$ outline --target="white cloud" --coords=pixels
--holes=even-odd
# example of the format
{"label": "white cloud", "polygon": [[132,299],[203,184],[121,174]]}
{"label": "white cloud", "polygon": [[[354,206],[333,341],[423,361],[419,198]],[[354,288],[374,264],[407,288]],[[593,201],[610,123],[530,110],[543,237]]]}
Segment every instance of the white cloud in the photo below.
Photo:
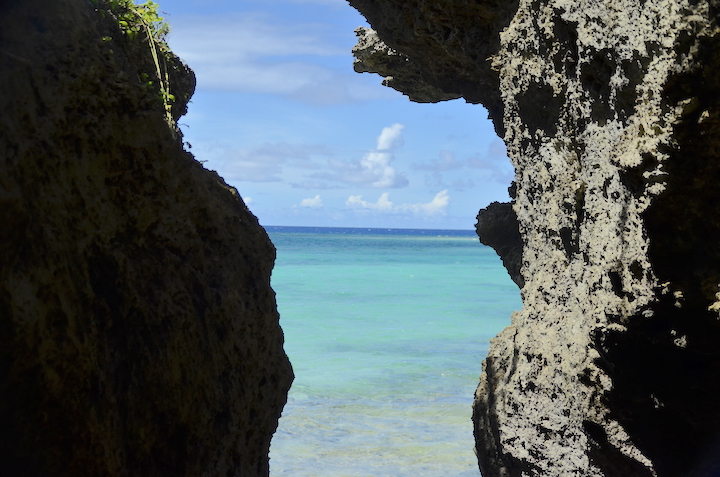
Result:
{"label": "white cloud", "polygon": [[466,164],[456,159],[455,154],[451,151],[444,150],[439,152],[439,158],[422,163],[415,163],[412,167],[419,170],[427,170],[435,172],[443,172],[461,168],[466,165]]}
{"label": "white cloud", "polygon": [[[195,70],[199,89],[253,93],[279,94],[300,101],[316,104],[333,104],[363,101],[393,96],[388,88],[371,85],[373,79],[352,72],[350,46],[344,44],[337,27],[317,23],[283,22],[266,14],[250,13],[238,13],[222,16],[175,16],[171,18],[172,29],[169,39],[172,50]],[[336,0],[314,0],[318,3],[330,5]]]}
{"label": "white cloud", "polygon": [[389,201],[389,193],[382,193],[377,202],[373,203],[362,200],[362,195],[350,196],[346,202],[346,206],[350,208],[355,208],[376,210],[383,211],[392,211],[393,207],[392,202]]}
{"label": "white cloud", "polygon": [[339,188],[337,187],[332,187],[324,182],[318,181],[306,180],[299,182],[293,182],[289,183],[292,188],[301,189],[326,189]]}
{"label": "white cloud", "polygon": [[220,171],[224,177],[235,180],[255,182],[282,182],[283,169],[288,166],[304,169],[315,169],[320,167],[312,161],[312,157],[325,156],[332,156],[333,151],[323,145],[293,144],[282,142],[277,143],[266,143],[254,148],[245,150],[225,150],[225,160]]}
{"label": "white cloud", "polygon": [[248,205],[252,203],[253,201],[251,197],[242,197],[243,200],[246,205]]}
{"label": "white cloud", "polygon": [[474,188],[475,186],[475,182],[471,179],[456,179],[452,181],[452,187],[456,190],[461,191],[467,189]]}
{"label": "white cloud", "polygon": [[450,180],[450,183],[446,183],[441,172],[433,172],[430,174],[425,176],[425,185],[430,188],[451,188],[456,191],[462,191],[476,187],[474,179],[462,177]]}
{"label": "white cloud", "polygon": [[332,75],[327,69],[310,63],[294,62],[281,62],[261,64],[251,61],[239,61],[232,64],[225,64],[195,61],[187,61],[195,71],[197,76],[198,87],[224,91],[234,91],[256,93],[265,93],[287,95],[292,95],[305,88],[309,88],[312,84],[329,81]]}
{"label": "white cloud", "polygon": [[407,203],[396,206],[389,200],[389,193],[383,193],[376,202],[363,201],[361,195],[350,196],[346,202],[346,207],[357,210],[365,210],[386,213],[405,213],[409,212],[419,216],[428,216],[445,215],[450,199],[447,189],[436,194],[432,201],[427,203],[407,204]]}
{"label": "white cloud", "polygon": [[320,24],[283,23],[266,14],[254,13],[235,13],[230,15],[215,16],[209,15],[173,16],[170,43],[177,54],[184,54],[183,58],[189,61],[235,61],[241,59],[275,56],[280,57],[290,55],[312,55],[326,56],[347,54],[341,47],[335,47],[320,36],[328,27]]}
{"label": "white cloud", "polygon": [[377,139],[377,149],[366,153],[361,160],[349,163],[340,161],[330,161],[329,165],[335,171],[312,174],[314,178],[343,182],[354,185],[359,185],[372,188],[399,188],[407,186],[409,183],[405,174],[399,172],[390,164],[394,159],[394,150],[403,145],[402,131],[404,126],[397,123],[383,129]]}
{"label": "white cloud", "polygon": [[437,193],[433,200],[428,203],[422,204],[404,204],[398,207],[398,210],[403,211],[410,211],[418,215],[441,215],[445,214],[447,206],[449,205],[450,199],[447,189]]}
{"label": "white cloud", "polygon": [[[355,73],[346,73],[346,70],[339,71],[328,68],[321,68],[313,78],[308,77],[305,82],[286,97],[305,103],[322,106],[362,102],[370,100],[384,99],[391,100],[400,94],[391,89],[375,83],[372,76],[362,76]],[[296,75],[297,71],[292,73]]]}
{"label": "white cloud", "polygon": [[510,183],[514,178],[514,170],[507,157],[506,147],[503,141],[499,138],[495,138],[488,147],[487,153],[483,156],[477,154],[467,160],[467,167],[481,170],[494,180],[501,183]]}
{"label": "white cloud", "polygon": [[317,195],[313,198],[306,198],[301,201],[299,205],[299,207],[315,208],[319,208],[323,207],[323,203],[320,196],[318,195]]}
{"label": "white cloud", "polygon": [[398,173],[390,164],[394,157],[393,154],[385,152],[371,152],[366,154],[360,162],[363,174],[359,177],[369,177],[371,178],[367,186],[375,188],[393,188],[406,186],[408,182],[405,175]]}
{"label": "white cloud", "polygon": [[[486,154],[477,153],[464,160],[458,160],[454,152],[445,150],[440,151],[438,158],[423,162],[414,163],[411,167],[416,170],[430,171],[425,177],[425,184],[432,187],[438,187],[451,188],[455,190],[464,190],[475,186],[474,181],[468,177],[468,169],[473,170],[471,174],[480,178],[490,179],[503,184],[508,184],[514,179],[514,171],[508,159],[504,142],[496,137],[489,145]],[[444,175],[450,176],[449,183],[445,182]]]}
{"label": "white cloud", "polygon": [[221,16],[173,17],[170,43],[175,53],[190,65],[197,75],[199,88],[259,93],[291,94],[311,83],[326,80],[334,74],[329,68],[304,59],[340,55],[348,55],[347,51],[327,39],[327,27],[319,24],[283,24],[265,15],[244,13]]}
{"label": "white cloud", "polygon": [[381,151],[394,149],[403,145],[404,143],[402,135],[402,131],[405,127],[403,124],[396,123],[391,126],[383,128],[377,140],[377,150]]}

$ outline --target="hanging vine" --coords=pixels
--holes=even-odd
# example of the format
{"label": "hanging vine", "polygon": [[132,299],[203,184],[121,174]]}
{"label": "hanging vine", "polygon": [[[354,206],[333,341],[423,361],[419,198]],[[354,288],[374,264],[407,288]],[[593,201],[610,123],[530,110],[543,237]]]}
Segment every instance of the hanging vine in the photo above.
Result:
{"label": "hanging vine", "polygon": [[[166,41],[167,36],[170,30],[169,25],[160,14],[158,3],[149,0],[141,4],[136,4],[131,0],[90,0],[103,17],[110,16],[115,19],[122,33],[130,40],[143,39],[147,42],[155,68],[154,75],[159,83],[159,95],[165,110],[167,122],[174,125],[172,114],[172,105],[176,98],[170,92],[170,87],[167,63],[167,58],[171,53]],[[145,83],[148,88],[154,88],[153,75],[146,73],[140,73],[140,80]]]}

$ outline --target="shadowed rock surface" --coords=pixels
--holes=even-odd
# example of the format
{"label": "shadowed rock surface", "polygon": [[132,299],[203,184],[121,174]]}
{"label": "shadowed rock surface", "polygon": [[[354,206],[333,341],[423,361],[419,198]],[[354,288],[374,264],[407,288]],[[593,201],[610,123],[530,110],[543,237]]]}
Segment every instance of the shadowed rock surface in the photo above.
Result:
{"label": "shadowed rock surface", "polygon": [[[408,96],[419,90],[457,94],[486,106],[516,168],[517,194],[513,207],[522,237],[523,309],[512,316],[512,324],[495,338],[485,361],[474,408],[476,447],[483,476],[708,476],[720,474],[720,318],[720,241],[719,136],[720,58],[718,1],[538,0],[524,2],[425,0],[350,0],[366,16],[381,42],[416,66]],[[491,229],[491,210],[509,207],[497,204],[481,214],[479,231]],[[377,54],[359,60],[386,67]],[[385,76],[394,78],[393,68],[375,68]]]}
{"label": "shadowed rock surface", "polygon": [[[489,110],[491,117],[503,114],[498,72],[487,59],[499,49],[499,37],[487,32],[496,32],[507,26],[517,8],[517,1],[457,0],[430,1],[414,0],[349,0],[350,4],[357,9],[367,18],[373,29],[357,29],[359,41],[353,52],[357,59],[355,63],[356,71],[376,72],[386,77],[385,84],[401,91],[414,101],[429,102],[462,97],[470,103],[481,103]],[[502,123],[495,121],[495,128],[502,128]],[[397,61],[396,56],[403,58],[403,62]]]}
{"label": "shadowed rock surface", "polygon": [[511,203],[503,203],[493,202],[487,207],[480,210],[477,217],[476,230],[481,243],[494,248],[500,257],[511,278],[521,289],[524,285],[524,279],[521,272],[522,260],[522,240],[519,230],[518,220]]}
{"label": "shadowed rock surface", "polygon": [[[130,40],[118,28],[116,19],[94,10],[92,2],[81,0],[9,0],[0,2],[0,474],[11,476],[268,476],[268,446],[292,380],[270,282],[275,250],[263,230],[235,191],[183,150],[182,142],[159,97],[155,64],[145,37]],[[177,120],[194,89],[194,76],[178,59],[167,58],[171,93],[177,98],[171,112]]]}

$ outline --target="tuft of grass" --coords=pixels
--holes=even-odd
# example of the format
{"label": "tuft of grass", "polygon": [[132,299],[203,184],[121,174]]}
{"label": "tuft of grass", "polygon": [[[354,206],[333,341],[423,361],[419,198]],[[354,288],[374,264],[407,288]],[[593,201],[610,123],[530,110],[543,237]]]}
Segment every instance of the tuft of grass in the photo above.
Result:
{"label": "tuft of grass", "polygon": [[[100,14],[104,17],[109,16],[114,19],[122,32],[129,40],[146,39],[156,68],[155,74],[159,82],[159,98],[163,103],[169,124],[174,124],[171,113],[172,103],[176,100],[170,92],[167,68],[168,58],[172,55],[165,39],[170,31],[169,25],[159,11],[159,4],[150,0],[140,4],[135,4],[133,0],[90,0]],[[140,73],[139,78],[150,90],[155,86],[151,75],[147,73]],[[102,41],[110,41],[111,37],[104,37]]]}
{"label": "tuft of grass", "polygon": [[158,3],[148,0],[144,3],[140,4],[136,4],[131,0],[90,0],[100,12],[104,16],[109,13],[115,18],[121,30],[131,39],[133,39],[143,32],[148,33],[157,43],[161,44],[164,49],[167,49],[167,44],[165,40],[170,30],[169,25],[160,14]]}

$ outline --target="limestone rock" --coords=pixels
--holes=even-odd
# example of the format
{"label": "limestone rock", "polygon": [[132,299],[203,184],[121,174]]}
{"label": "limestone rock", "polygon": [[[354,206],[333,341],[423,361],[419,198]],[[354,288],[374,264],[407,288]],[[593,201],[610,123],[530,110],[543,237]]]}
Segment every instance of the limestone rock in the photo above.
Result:
{"label": "limestone rock", "polygon": [[517,195],[514,206],[522,239],[523,309],[512,316],[512,324],[492,341],[474,406],[476,446],[483,476],[706,476],[720,473],[720,346],[720,246],[720,190],[715,183],[720,174],[719,146],[720,56],[719,3],[714,0],[617,0],[450,1],[350,0],[366,17],[383,42],[418,65],[427,83],[486,105],[516,169]]}
{"label": "limestone rock", "polygon": [[[436,97],[423,96],[421,101],[439,101],[451,98],[464,97],[467,102],[482,103],[492,115],[502,115],[502,104],[498,82],[498,72],[492,66],[491,57],[499,48],[499,37],[486,34],[490,31],[498,31],[507,26],[517,6],[517,0],[506,1],[494,0],[451,0],[434,1],[422,0],[349,0],[350,4],[361,12],[369,20],[378,39],[371,42],[380,42],[394,55],[401,55],[410,66],[380,69],[374,65],[398,65],[396,61],[384,62],[374,57],[368,70],[376,68],[381,75],[393,77],[387,84],[394,87],[397,81],[407,78],[408,70],[412,71],[410,84],[406,94],[415,101],[415,90],[430,91],[429,85],[438,93]],[[365,51],[362,33],[360,41],[354,52]],[[361,62],[366,62],[362,55],[355,54]],[[502,127],[501,123],[496,122],[496,127]]]}
{"label": "limestone rock", "polygon": [[358,44],[351,50],[356,59],[353,64],[355,72],[362,73],[366,72],[376,73],[384,77],[383,85],[393,88],[407,95],[413,102],[435,102],[460,98],[459,94],[447,93],[432,84],[428,83],[423,77],[423,70],[406,56],[389,47],[379,39],[375,30],[359,27],[355,32],[358,37]]}
{"label": "limestone rock", "polygon": [[[292,379],[270,281],[275,248],[235,191],[183,150],[181,138],[158,95],[154,61],[144,39],[131,40],[119,30],[116,19],[93,9],[93,2],[82,0],[13,0],[0,2],[0,474],[18,476],[268,476],[268,448]],[[170,115],[176,118],[183,113],[194,84],[192,73],[177,60],[169,59],[170,92],[177,98]]]}

